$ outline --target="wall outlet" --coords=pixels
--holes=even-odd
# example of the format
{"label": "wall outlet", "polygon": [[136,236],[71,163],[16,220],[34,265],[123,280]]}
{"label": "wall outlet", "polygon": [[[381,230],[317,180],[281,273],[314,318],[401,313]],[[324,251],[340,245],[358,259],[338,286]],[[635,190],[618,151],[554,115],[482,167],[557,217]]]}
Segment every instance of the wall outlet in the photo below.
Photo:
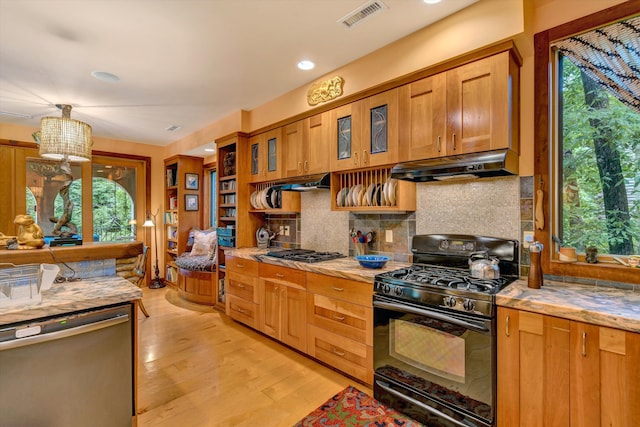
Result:
{"label": "wall outlet", "polygon": [[279,228],[279,235],[284,236],[284,226],[280,225]]}
{"label": "wall outlet", "polygon": [[290,227],[288,226],[284,226],[284,236],[289,236],[290,234]]}
{"label": "wall outlet", "polygon": [[530,245],[530,244],[534,242],[534,232],[532,231],[524,231],[523,234],[524,239],[523,244],[523,248],[528,249]]}
{"label": "wall outlet", "polygon": [[385,230],[385,242],[390,243],[394,242],[393,241],[393,231],[391,230]]}

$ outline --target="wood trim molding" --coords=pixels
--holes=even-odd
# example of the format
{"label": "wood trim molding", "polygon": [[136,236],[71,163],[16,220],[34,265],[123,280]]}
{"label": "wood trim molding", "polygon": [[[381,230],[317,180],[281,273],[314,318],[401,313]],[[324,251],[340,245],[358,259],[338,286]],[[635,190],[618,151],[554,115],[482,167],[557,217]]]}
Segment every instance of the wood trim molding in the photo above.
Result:
{"label": "wood trim molding", "polygon": [[640,0],[632,0],[536,34],[534,40],[534,190],[543,190],[543,210],[545,217],[544,226],[541,230],[535,229],[535,239],[543,243],[547,249],[542,258],[543,271],[547,274],[562,276],[572,276],[630,283],[640,283],[640,270],[612,264],[563,263],[552,260],[551,256],[554,245],[552,240],[551,223],[549,216],[551,212],[550,149],[551,119],[549,111],[550,102],[549,97],[550,70],[551,58],[549,43],[640,13]]}

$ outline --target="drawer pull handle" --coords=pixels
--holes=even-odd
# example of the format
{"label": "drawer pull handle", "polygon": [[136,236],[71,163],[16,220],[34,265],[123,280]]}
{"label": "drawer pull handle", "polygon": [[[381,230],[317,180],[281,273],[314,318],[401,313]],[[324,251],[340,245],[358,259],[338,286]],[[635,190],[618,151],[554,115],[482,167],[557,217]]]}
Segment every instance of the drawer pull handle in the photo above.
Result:
{"label": "drawer pull handle", "polygon": [[334,347],[332,351],[335,354],[341,357],[345,356],[346,353],[344,352],[340,352]]}
{"label": "drawer pull handle", "polygon": [[586,340],[587,336],[586,332],[582,332],[582,356],[585,357],[587,356],[586,349]]}
{"label": "drawer pull handle", "polygon": [[239,308],[237,308],[236,311],[238,311],[240,313],[244,314],[245,312],[243,309]]}
{"label": "drawer pull handle", "polygon": [[244,265],[242,264],[236,264],[236,267],[239,268],[244,268]]}
{"label": "drawer pull handle", "polygon": [[284,278],[286,276],[283,274],[279,273],[275,273],[275,276],[280,278]]}
{"label": "drawer pull handle", "polygon": [[237,287],[243,289],[245,288],[245,285],[240,283],[234,285]]}
{"label": "drawer pull handle", "polygon": [[510,335],[510,316],[508,315],[506,316],[505,329],[505,333],[508,338]]}
{"label": "drawer pull handle", "polygon": [[339,292],[343,292],[344,290],[344,288],[333,287],[334,290]]}
{"label": "drawer pull handle", "polygon": [[335,319],[342,322],[343,320],[344,322],[345,318],[344,316],[340,316],[335,314],[333,315],[334,319]]}

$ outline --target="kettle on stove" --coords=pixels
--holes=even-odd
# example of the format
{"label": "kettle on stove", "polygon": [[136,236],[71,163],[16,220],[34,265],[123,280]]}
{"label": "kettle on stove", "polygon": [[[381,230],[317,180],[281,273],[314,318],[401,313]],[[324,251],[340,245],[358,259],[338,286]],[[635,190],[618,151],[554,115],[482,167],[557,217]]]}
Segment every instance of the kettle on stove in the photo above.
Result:
{"label": "kettle on stove", "polygon": [[256,232],[256,235],[257,247],[261,249],[265,249],[268,248],[270,239],[272,238],[270,235],[269,230],[264,227],[259,227]]}

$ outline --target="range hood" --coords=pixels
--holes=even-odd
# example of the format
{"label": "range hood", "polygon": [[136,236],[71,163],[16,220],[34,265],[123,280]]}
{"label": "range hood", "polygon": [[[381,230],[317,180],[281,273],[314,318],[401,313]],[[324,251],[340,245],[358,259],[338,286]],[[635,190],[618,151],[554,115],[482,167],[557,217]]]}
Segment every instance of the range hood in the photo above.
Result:
{"label": "range hood", "polygon": [[417,182],[456,180],[487,177],[514,175],[518,174],[518,155],[513,151],[506,149],[497,150],[444,157],[401,163],[392,168],[390,177],[398,179]]}
{"label": "range hood", "polygon": [[278,183],[277,185],[284,191],[309,191],[321,189],[330,189],[330,173],[323,173],[321,174],[309,175],[284,179],[279,181],[283,184]]}

